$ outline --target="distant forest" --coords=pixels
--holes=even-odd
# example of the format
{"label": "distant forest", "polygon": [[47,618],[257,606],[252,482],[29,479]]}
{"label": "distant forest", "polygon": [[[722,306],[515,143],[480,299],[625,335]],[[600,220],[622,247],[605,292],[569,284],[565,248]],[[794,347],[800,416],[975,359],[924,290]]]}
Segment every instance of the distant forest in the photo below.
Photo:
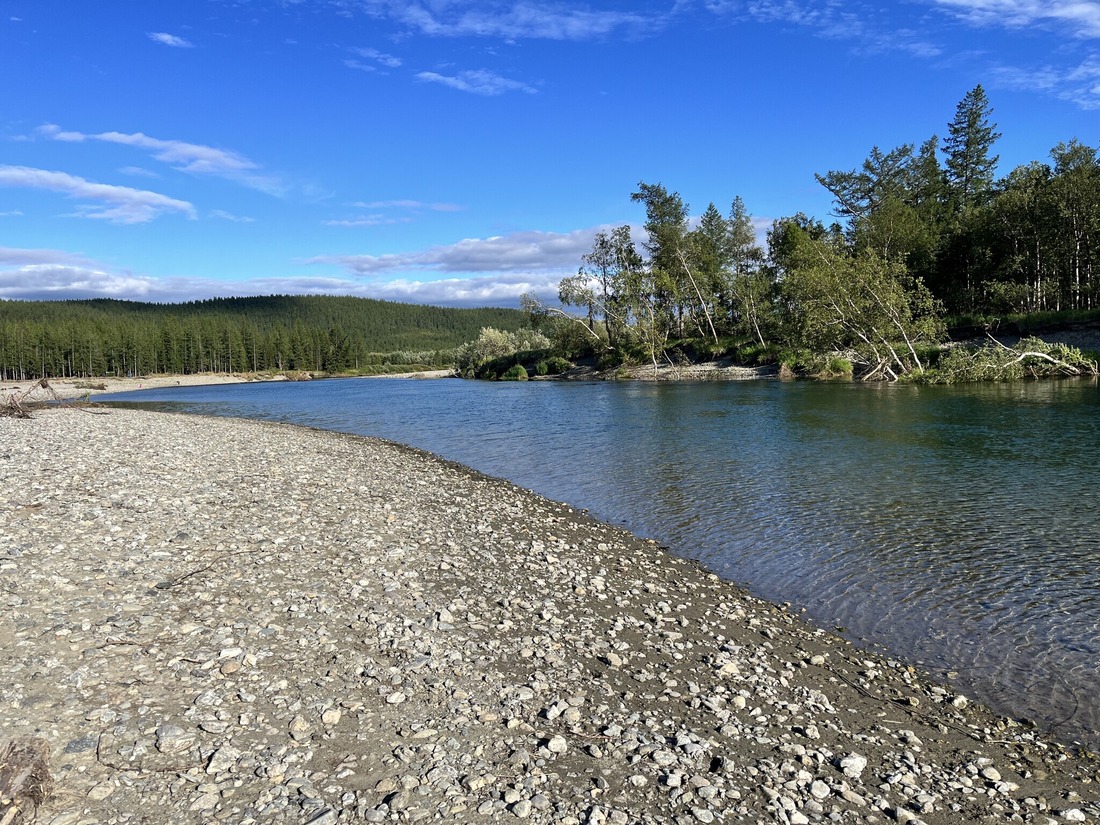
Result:
{"label": "distant forest", "polygon": [[452,309],[350,297],[280,296],[214,299],[178,304],[159,304],[103,299],[60,301],[0,301],[0,380],[26,380],[33,377],[79,377],[173,373],[294,371],[353,372],[388,363],[451,366],[455,347],[476,337],[483,326],[515,331],[527,323],[523,312],[501,308]]}

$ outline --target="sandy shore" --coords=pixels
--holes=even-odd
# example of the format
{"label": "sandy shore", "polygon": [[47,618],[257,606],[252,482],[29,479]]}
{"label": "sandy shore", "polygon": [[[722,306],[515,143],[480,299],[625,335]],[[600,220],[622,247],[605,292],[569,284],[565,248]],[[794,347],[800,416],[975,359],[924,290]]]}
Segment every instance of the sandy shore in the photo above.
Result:
{"label": "sandy shore", "polygon": [[[49,379],[50,386],[57,395],[67,400],[113,393],[178,386],[196,386],[241,383],[258,380],[285,380],[281,378],[270,378],[258,379],[254,376],[224,373],[206,373],[195,375],[159,375],[127,378],[104,377],[89,379],[73,379],[55,378]],[[36,381],[14,382],[0,382],[0,399],[5,399],[14,393],[19,393],[33,388]],[[49,396],[45,390],[36,389],[30,400],[44,400]]]}
{"label": "sandy shore", "polygon": [[910,666],[869,654],[634,536],[539,496],[414,450],[383,442],[280,425],[120,410],[52,409],[27,420],[0,419],[0,738],[37,737],[48,742],[55,787],[38,820],[53,825],[117,822],[272,823],[403,822],[678,823],[1095,822],[1100,814],[1100,766],[923,678]]}

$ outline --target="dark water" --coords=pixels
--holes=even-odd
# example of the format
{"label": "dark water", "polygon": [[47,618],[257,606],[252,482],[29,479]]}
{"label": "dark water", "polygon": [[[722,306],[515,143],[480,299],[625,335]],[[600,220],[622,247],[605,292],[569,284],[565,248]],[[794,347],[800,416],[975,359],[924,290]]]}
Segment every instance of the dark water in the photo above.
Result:
{"label": "dark water", "polygon": [[139,406],[292,422],[381,437],[415,445],[579,507],[663,543],[771,600],[803,606],[818,623],[922,665],[956,686],[1008,715],[1028,717],[1063,739],[1100,744],[1100,392],[1095,382],[1025,383],[958,388],[764,382],[683,384],[418,381],[353,379],[145,391],[114,397]]}

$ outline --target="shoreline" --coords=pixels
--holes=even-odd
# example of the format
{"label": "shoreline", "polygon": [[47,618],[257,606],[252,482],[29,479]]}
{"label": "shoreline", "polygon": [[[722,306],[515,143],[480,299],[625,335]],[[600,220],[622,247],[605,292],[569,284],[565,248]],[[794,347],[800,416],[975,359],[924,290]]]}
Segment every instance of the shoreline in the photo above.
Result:
{"label": "shoreline", "polygon": [[0,419],[5,444],[0,533],[0,666],[13,677],[0,691],[2,736],[41,736],[49,742],[56,786],[40,820],[55,825],[145,816],[173,822],[510,821],[512,816],[537,822],[861,822],[1096,821],[1100,814],[1100,765],[937,685],[909,666],[855,646],[646,541],[559,503],[412,448],[372,439],[278,424],[121,410],[50,409],[29,420]]}

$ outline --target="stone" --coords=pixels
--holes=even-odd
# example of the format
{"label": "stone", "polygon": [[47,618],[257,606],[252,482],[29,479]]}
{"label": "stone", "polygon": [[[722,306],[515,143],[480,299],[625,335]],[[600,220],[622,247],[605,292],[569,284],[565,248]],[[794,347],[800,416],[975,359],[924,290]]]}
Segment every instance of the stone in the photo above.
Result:
{"label": "stone", "polygon": [[868,763],[867,759],[858,753],[852,753],[840,759],[839,765],[844,775],[851,778],[859,778],[866,767]]}

